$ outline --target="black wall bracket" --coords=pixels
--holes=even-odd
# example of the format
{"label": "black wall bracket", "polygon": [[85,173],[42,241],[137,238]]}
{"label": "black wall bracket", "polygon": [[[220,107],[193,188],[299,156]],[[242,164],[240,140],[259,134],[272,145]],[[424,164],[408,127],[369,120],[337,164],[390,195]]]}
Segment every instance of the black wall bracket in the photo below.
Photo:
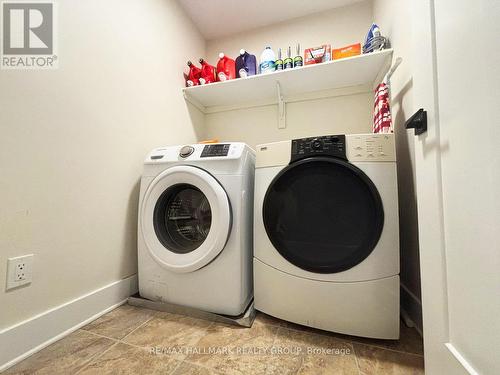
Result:
{"label": "black wall bracket", "polygon": [[427,114],[425,110],[421,108],[405,122],[405,128],[407,129],[414,128],[414,135],[418,135],[422,134],[427,131]]}

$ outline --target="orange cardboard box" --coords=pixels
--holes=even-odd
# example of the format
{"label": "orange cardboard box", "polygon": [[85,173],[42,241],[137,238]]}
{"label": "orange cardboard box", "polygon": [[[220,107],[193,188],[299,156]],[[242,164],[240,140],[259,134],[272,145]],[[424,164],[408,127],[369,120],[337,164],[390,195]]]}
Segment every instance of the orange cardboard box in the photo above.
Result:
{"label": "orange cardboard box", "polygon": [[353,44],[348,46],[332,50],[332,54],[333,60],[349,57],[359,55],[361,54],[361,43],[356,43],[358,44]]}

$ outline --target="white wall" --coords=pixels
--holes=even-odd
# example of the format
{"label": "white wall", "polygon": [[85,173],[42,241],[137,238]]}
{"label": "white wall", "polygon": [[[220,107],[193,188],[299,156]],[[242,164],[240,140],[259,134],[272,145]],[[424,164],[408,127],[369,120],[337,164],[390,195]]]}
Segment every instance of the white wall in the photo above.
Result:
{"label": "white wall", "polygon": [[197,137],[180,92],[183,82],[182,73],[187,59],[202,56],[205,50],[205,41],[174,0],[59,1],[59,69],[54,71],[0,71],[0,279],[3,284],[6,278],[6,258],[31,253],[35,254],[33,282],[30,286],[7,292],[0,290],[0,330],[9,326],[136,272],[136,232],[138,185],[144,157],[149,150],[160,145],[193,142]]}
{"label": "white wall", "polygon": [[396,136],[396,143],[398,163],[398,177],[400,220],[401,268],[401,282],[403,287],[401,298],[402,307],[410,316],[420,329],[422,328],[420,280],[418,230],[415,182],[414,133],[404,129],[404,123],[418,108],[418,103],[413,103],[412,96],[412,23],[411,4],[410,0],[374,0],[373,7],[374,20],[380,27],[383,34],[389,37],[394,51],[394,56],[401,56],[404,60],[391,78],[392,113]]}
{"label": "white wall", "polygon": [[[277,105],[206,115],[205,132],[201,135],[206,138],[217,138],[221,140],[242,140],[253,146],[262,143],[314,135],[371,131],[373,93],[363,93],[313,101],[287,104],[287,129],[277,129]],[[235,58],[242,47],[259,57],[265,46],[269,45],[276,51],[279,46],[284,52],[290,44],[293,52],[298,41],[303,48],[329,43],[335,48],[362,41],[372,20],[372,5],[370,0],[357,4],[303,17],[219,39],[207,41],[207,59],[212,63],[217,62],[217,54],[221,51]]]}

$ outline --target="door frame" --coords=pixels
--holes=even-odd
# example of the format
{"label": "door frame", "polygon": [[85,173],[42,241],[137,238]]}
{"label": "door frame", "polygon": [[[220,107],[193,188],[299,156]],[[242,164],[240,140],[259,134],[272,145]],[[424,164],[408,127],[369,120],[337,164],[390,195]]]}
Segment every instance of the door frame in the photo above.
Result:
{"label": "door frame", "polygon": [[439,127],[439,112],[436,47],[434,0],[419,0],[412,2],[413,6],[413,87],[414,103],[420,108],[424,108],[427,112],[428,131],[415,137],[416,185],[419,229],[419,235],[423,320],[424,349],[426,372],[430,374],[476,374],[476,372],[453,345],[450,341],[448,313],[447,286],[447,267],[444,222],[443,197],[441,165],[441,141]]}

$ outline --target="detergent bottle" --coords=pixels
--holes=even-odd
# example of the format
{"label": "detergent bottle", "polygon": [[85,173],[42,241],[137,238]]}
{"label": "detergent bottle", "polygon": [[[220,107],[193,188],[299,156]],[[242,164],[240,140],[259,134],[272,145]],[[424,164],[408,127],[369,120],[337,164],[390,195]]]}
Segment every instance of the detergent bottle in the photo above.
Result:
{"label": "detergent bottle", "polygon": [[189,72],[188,75],[184,74],[184,76],[186,80],[186,86],[189,87],[199,85],[199,79],[201,76],[201,69],[200,69],[194,65],[191,61],[188,61],[187,64],[189,68]]}
{"label": "detergent bottle", "polygon": [[278,50],[278,57],[276,61],[275,62],[275,68],[278,72],[279,71],[283,70],[283,68],[282,51],[280,47]]}
{"label": "detergent bottle", "polygon": [[201,76],[199,79],[200,84],[206,84],[211,83],[216,81],[216,68],[213,66],[209,64],[202,58],[200,58],[199,61],[201,64]]}
{"label": "detergent bottle", "polygon": [[217,81],[224,81],[228,80],[233,79],[236,77],[235,70],[235,61],[232,59],[226,56],[221,52],[219,55],[219,60],[217,64]]}
{"label": "detergent bottle", "polygon": [[243,49],[240,49],[240,55],[236,59],[235,64],[236,62],[236,76],[239,78],[245,78],[248,76],[252,76],[257,74],[256,58],[254,54],[253,56]]}
{"label": "detergent bottle", "polygon": [[293,64],[293,60],[291,56],[291,48],[289,45],[287,52],[287,56],[283,61],[284,70],[285,69],[290,69],[294,67]]}
{"label": "detergent bottle", "polygon": [[272,50],[270,46],[266,46],[266,47],[262,53],[260,59],[260,66],[259,64],[260,72],[261,74],[265,74],[273,72],[276,70],[275,61],[276,60],[274,51]]}
{"label": "detergent bottle", "polygon": [[293,66],[294,68],[303,66],[303,59],[300,52],[300,44],[298,43],[296,47],[296,55],[294,59],[293,60]]}

